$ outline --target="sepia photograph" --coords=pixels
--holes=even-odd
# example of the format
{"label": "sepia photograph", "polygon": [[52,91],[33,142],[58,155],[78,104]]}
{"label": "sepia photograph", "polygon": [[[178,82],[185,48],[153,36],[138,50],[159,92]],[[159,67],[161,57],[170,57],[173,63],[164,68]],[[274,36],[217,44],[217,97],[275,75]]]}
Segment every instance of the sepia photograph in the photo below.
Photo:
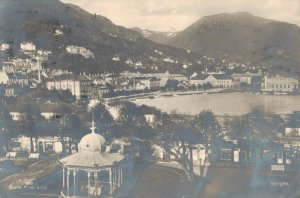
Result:
{"label": "sepia photograph", "polygon": [[0,198],[300,198],[300,0],[107,0],[0,0]]}

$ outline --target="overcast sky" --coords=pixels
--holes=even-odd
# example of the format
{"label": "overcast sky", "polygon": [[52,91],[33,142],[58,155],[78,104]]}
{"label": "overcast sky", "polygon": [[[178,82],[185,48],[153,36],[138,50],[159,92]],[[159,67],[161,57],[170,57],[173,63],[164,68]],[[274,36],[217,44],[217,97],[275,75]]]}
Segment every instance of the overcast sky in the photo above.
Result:
{"label": "overcast sky", "polygon": [[244,11],[249,12],[255,15],[281,21],[284,21],[300,25],[300,0],[60,0],[66,3],[70,3],[78,5],[91,13],[101,15],[107,17],[115,24],[127,27],[139,27],[145,29],[160,31],[179,31],[187,27],[200,18],[204,16],[220,13],[227,13]]}

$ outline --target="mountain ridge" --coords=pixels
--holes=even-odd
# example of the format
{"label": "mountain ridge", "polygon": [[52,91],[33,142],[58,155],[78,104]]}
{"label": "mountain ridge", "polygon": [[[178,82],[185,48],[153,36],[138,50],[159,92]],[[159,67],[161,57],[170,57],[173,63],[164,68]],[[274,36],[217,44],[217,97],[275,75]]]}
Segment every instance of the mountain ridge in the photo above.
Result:
{"label": "mountain ridge", "polygon": [[167,41],[167,44],[176,47],[180,46],[186,49],[203,54],[216,57],[224,58],[231,61],[240,61],[249,62],[256,64],[272,65],[275,70],[281,67],[289,67],[298,71],[300,70],[299,65],[300,61],[299,57],[300,51],[300,28],[296,25],[263,18],[246,13],[237,13],[233,14],[220,14],[208,17],[204,17],[187,28],[183,31],[179,33],[174,37]]}
{"label": "mountain ridge", "polygon": [[[192,64],[197,70],[202,70],[206,61],[197,53],[188,53],[186,50],[156,43],[145,38],[135,31],[114,24],[108,19],[99,15],[95,15],[91,14],[79,7],[71,4],[65,4],[57,0],[46,0],[42,1],[30,0],[24,0],[21,5],[17,1],[1,0],[0,6],[4,11],[0,20],[0,39],[2,43],[8,42],[13,43],[13,50],[17,54],[20,43],[25,41],[32,42],[39,48],[53,51],[46,66],[49,68],[70,70],[76,73],[85,72],[89,73],[110,72],[120,72],[125,70],[138,71],[146,71],[156,72],[167,71],[188,74],[192,72],[191,69],[181,67],[185,64]],[[79,55],[66,53],[66,46],[78,46],[86,48],[95,54],[95,58],[86,59]],[[62,34],[59,35],[53,33],[57,30]]]}
{"label": "mountain ridge", "polygon": [[[269,67],[275,72],[300,72],[300,60],[299,56],[300,52],[300,29],[297,25],[256,16],[246,12],[238,12],[236,13],[222,13],[203,17],[192,24],[182,31],[178,32],[174,37],[165,39],[161,43],[176,47],[180,47],[187,50],[204,55],[227,60],[231,62],[250,63],[254,65],[263,65]],[[158,41],[154,39],[152,41]]]}

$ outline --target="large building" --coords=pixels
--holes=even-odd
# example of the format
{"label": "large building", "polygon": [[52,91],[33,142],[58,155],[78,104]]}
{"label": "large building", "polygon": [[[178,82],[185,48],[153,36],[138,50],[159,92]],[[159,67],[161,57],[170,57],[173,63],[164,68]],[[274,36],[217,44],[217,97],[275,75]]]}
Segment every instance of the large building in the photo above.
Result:
{"label": "large building", "polygon": [[214,87],[229,88],[233,87],[233,81],[231,77],[225,74],[201,74],[203,75],[198,75],[190,79],[190,84],[193,85],[197,86],[201,85],[201,86],[206,84],[210,84]]}
{"label": "large building", "polygon": [[298,91],[299,89],[299,82],[297,79],[289,77],[276,76],[272,77],[265,76],[263,79],[261,86],[262,86],[262,91],[267,92],[291,92]]}
{"label": "large building", "polygon": [[181,81],[187,81],[188,79],[188,78],[181,74],[173,74],[169,73],[169,71],[164,72],[166,73],[144,73],[146,74],[139,73],[135,73],[125,72],[121,73],[121,76],[128,78],[145,77],[149,78],[150,77],[154,77],[160,80],[160,86],[163,87],[165,86],[168,80],[176,80],[180,82]]}
{"label": "large building", "polygon": [[90,98],[91,94],[91,90],[92,82],[90,78],[88,76],[84,75],[80,75],[78,76],[70,74],[65,74],[67,75],[62,75],[50,80],[46,83],[46,86],[48,90],[56,90],[60,91],[65,90],[69,90],[76,99]]}
{"label": "large building", "polygon": [[232,76],[235,89],[236,88],[246,88],[244,87],[250,88],[254,88],[254,89],[258,88],[260,89],[261,82],[262,78],[263,77],[261,72],[255,73],[245,72],[247,73],[233,74]]}
{"label": "large building", "polygon": [[155,77],[137,77],[133,79],[134,83],[133,83],[135,87],[135,89],[140,90],[144,89],[146,88],[150,90],[150,89],[152,90],[159,89],[160,87],[160,79],[159,79]]}

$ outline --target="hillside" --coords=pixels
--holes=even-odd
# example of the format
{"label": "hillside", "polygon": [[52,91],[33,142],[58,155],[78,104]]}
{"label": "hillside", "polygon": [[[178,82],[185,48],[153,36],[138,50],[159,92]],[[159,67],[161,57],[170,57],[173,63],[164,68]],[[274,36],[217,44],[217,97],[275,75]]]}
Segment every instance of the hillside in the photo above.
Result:
{"label": "hillside", "polygon": [[[106,18],[98,15],[96,16],[89,13],[76,6],[68,4],[64,4],[57,0],[45,0],[41,1],[33,0],[24,0],[20,1],[2,0],[0,3],[1,12],[0,23],[0,42],[5,43],[13,43],[13,49],[16,55],[19,50],[20,43],[24,41],[30,41],[37,45],[38,49],[52,50],[52,54],[46,67],[51,68],[67,69],[77,73],[82,72],[95,73],[107,71],[112,72],[119,72],[124,70],[153,71],[162,71],[179,72],[185,74],[191,73],[194,69],[199,70],[203,69],[204,65],[217,65],[217,61],[211,62],[205,59],[197,53],[189,53],[185,50],[172,47],[156,43],[146,39],[134,30],[127,29],[116,25]],[[66,51],[67,46],[77,46],[90,51],[94,57],[86,58],[78,54],[71,54]],[[2,61],[8,58],[2,56]]]}
{"label": "hillside", "polygon": [[178,33],[175,37],[168,39],[165,43],[175,47],[180,47],[195,52],[214,57],[224,58],[227,60],[241,62],[249,62],[253,64],[258,64],[262,65],[273,66],[273,71],[284,72],[292,72],[295,70],[300,71],[300,28],[295,25],[283,22],[276,21],[254,16],[248,13],[235,13],[231,14],[220,14],[204,17],[187,28],[183,31]]}

